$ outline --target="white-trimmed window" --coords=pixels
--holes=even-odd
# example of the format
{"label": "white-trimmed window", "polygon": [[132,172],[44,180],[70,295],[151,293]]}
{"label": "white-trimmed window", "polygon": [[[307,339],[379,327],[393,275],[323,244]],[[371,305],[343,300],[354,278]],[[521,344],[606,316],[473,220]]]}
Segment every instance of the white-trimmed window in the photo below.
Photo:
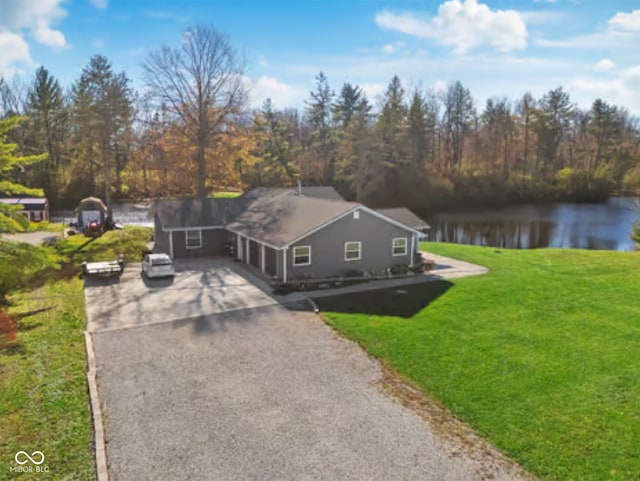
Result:
{"label": "white-trimmed window", "polygon": [[186,249],[198,249],[202,248],[202,230],[186,230],[185,233],[185,243]]}
{"label": "white-trimmed window", "polygon": [[392,256],[402,256],[407,255],[407,250],[408,240],[405,236],[401,238],[394,238],[392,245]]}
{"label": "white-trimmed window", "polygon": [[305,266],[311,264],[311,246],[295,246],[293,249],[293,266]]}
{"label": "white-trimmed window", "polygon": [[345,246],[344,257],[345,261],[352,261],[361,259],[361,242],[357,241],[351,241],[349,242],[345,242]]}

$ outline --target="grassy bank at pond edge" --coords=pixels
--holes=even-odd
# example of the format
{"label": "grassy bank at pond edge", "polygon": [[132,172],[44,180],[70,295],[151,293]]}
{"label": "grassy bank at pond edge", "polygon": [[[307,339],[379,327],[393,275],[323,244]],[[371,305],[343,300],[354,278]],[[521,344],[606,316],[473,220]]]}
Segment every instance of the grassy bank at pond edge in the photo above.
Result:
{"label": "grassy bank at pond edge", "polygon": [[523,251],[432,243],[421,245],[424,250],[490,267],[488,275],[453,280],[453,286],[433,294],[429,283],[424,284],[424,292],[409,291],[406,295],[433,298],[427,306],[408,317],[371,315],[372,305],[363,306],[362,312],[327,312],[323,315],[329,324],[416,383],[526,469],[546,480],[571,481],[640,479],[640,343],[640,305],[635,301],[640,291],[640,253],[547,249]]}

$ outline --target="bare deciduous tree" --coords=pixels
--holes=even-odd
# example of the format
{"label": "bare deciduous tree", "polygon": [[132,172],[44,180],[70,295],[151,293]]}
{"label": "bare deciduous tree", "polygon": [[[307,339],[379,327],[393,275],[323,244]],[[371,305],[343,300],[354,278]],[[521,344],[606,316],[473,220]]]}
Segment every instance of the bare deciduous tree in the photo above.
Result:
{"label": "bare deciduous tree", "polygon": [[196,147],[196,162],[198,174],[198,196],[207,196],[206,179],[206,149],[225,132],[227,123],[242,111],[247,95],[243,79],[244,63],[232,47],[227,37],[212,26],[196,26],[185,30],[180,47],[163,46],[151,54],[143,65],[146,84],[153,98],[166,106],[180,119],[186,135]]}

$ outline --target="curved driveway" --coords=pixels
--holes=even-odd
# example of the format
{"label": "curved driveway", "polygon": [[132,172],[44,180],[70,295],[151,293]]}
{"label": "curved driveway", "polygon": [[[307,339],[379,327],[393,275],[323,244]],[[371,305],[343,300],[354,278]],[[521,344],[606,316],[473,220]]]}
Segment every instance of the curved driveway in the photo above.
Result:
{"label": "curved driveway", "polygon": [[[378,389],[381,374],[379,365],[354,344],[339,336],[312,314],[289,312],[234,272],[233,265],[213,263],[189,267],[154,297],[171,298],[184,277],[202,278],[203,272],[220,280],[219,287],[202,285],[203,292],[223,298],[199,305],[202,311],[183,318],[165,304],[162,310],[128,310],[118,303],[119,312],[145,316],[146,322],[136,325],[135,319],[114,319],[111,327],[104,314],[100,325],[90,319],[90,325],[99,328],[93,335],[97,365],[97,379],[105,426],[109,477],[113,481],[177,480],[328,480],[483,480],[488,473],[463,453],[453,457],[451,447],[432,432],[421,418]],[[242,302],[255,305],[242,306],[229,301],[230,310],[210,313],[206,310],[234,297],[223,289],[225,267],[231,291],[240,289]],[[133,296],[135,280],[105,287],[115,301]],[[88,313],[92,317],[91,303],[99,299],[100,286],[87,288]],[[497,466],[490,472],[495,480],[519,479]]]}

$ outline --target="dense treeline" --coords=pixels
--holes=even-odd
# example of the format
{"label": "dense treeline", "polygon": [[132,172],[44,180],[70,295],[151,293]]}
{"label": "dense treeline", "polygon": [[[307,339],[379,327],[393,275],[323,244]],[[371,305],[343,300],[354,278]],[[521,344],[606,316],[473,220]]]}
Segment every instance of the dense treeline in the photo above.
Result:
{"label": "dense treeline", "polygon": [[226,37],[211,27],[190,28],[179,48],[164,47],[150,56],[145,65],[145,95],[135,92],[126,73],[116,72],[107,57],[94,55],[73,85],[63,87],[45,67],[39,68],[30,85],[0,83],[0,118],[23,114],[29,119],[9,134],[27,156],[47,152],[47,160],[12,173],[12,181],[32,187],[42,187],[54,205],[72,205],[87,194],[111,198],[142,198],[199,193],[231,188],[244,189],[258,185],[291,185],[299,176],[304,184],[332,184],[347,197],[375,205],[405,205],[422,210],[456,204],[496,204],[510,201],[599,200],[612,193],[637,193],[640,188],[640,131],[637,119],[621,108],[597,99],[588,110],[578,108],[561,86],[537,99],[528,94],[519,99],[491,98],[480,108],[468,88],[454,81],[441,91],[404,88],[401,79],[394,75],[380,99],[368,99],[360,86],[345,83],[335,91],[321,72],[316,78],[316,85],[302,109],[283,109],[267,100],[259,110],[247,108],[248,91],[243,81],[244,67]]}

